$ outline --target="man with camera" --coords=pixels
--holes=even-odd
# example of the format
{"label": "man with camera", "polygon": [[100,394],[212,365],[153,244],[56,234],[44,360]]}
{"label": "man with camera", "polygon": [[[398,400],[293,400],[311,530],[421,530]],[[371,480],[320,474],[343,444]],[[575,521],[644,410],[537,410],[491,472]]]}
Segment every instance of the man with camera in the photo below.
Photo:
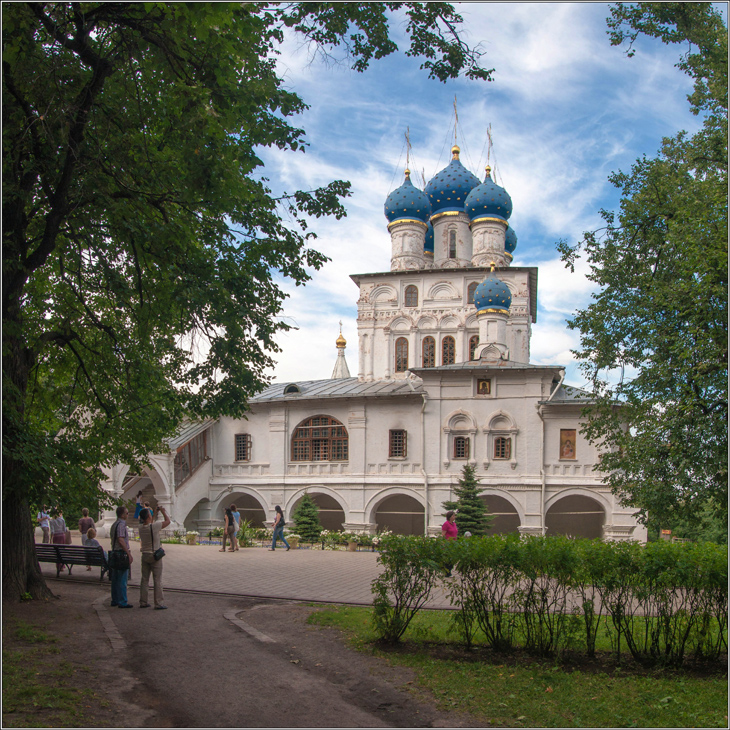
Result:
{"label": "man with camera", "polygon": [[[160,537],[160,531],[170,525],[171,521],[163,506],[157,506],[153,517],[152,509],[146,508],[142,509],[139,516],[140,524],[139,532],[141,547],[141,557],[140,608],[149,607],[148,599],[149,579],[152,573],[154,590],[154,607],[158,610],[163,610],[167,608],[164,604],[164,600],[162,584],[162,563]],[[165,521],[160,522],[156,519],[161,511]]]}

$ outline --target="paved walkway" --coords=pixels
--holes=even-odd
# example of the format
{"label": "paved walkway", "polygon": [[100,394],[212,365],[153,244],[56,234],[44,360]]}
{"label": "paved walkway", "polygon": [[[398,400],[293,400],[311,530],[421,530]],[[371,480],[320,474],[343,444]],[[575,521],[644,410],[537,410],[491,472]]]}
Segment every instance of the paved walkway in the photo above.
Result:
{"label": "paved walkway", "polygon": [[[371,583],[379,575],[378,554],[371,552],[327,551],[307,549],[269,551],[265,548],[243,548],[235,553],[220,553],[218,545],[199,545],[163,544],[166,554],[164,561],[163,584],[165,588],[239,596],[273,598],[305,601],[367,605],[372,603]],[[99,569],[88,571],[82,566],[75,566],[70,577],[65,572],[60,575],[71,581],[98,581]],[[133,558],[131,586],[138,585],[140,576],[140,544],[133,541],[131,547]],[[433,608],[452,608],[445,595],[439,588],[427,607]],[[41,568],[45,576],[54,577],[56,573],[54,564],[42,563]],[[80,537],[72,532],[74,544],[80,544]],[[110,541],[103,539],[99,542],[108,550]]]}

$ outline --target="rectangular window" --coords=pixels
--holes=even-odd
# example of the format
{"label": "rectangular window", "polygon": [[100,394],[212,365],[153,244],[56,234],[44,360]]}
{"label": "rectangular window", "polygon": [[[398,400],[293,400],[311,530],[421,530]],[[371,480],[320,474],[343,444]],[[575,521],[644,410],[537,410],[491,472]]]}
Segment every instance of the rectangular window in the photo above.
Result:
{"label": "rectangular window", "polygon": [[174,461],[174,482],[176,488],[190,476],[207,458],[207,431],[204,432],[195,437],[185,444],[177,449]]}
{"label": "rectangular window", "polygon": [[560,429],[560,459],[574,460],[577,458],[576,453],[576,429]]}
{"label": "rectangular window", "polygon": [[235,437],[235,461],[249,461],[251,458],[251,436],[248,434],[237,434]]}
{"label": "rectangular window", "polygon": [[389,457],[407,457],[407,431],[398,429],[400,430],[389,430]]}
{"label": "rectangular window", "polygon": [[454,459],[469,459],[469,437],[458,436],[454,438]]}
{"label": "rectangular window", "polygon": [[511,455],[511,439],[504,437],[497,437],[494,441],[494,459],[510,459]]}

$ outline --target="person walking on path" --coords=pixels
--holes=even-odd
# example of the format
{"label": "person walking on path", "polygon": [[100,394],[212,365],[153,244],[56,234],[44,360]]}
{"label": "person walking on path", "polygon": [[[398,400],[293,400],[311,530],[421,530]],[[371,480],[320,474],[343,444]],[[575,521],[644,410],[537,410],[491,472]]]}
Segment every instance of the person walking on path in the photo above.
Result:
{"label": "person walking on path", "polygon": [[[66,544],[66,526],[65,521],[60,510],[54,508],[51,512],[52,519],[49,521],[51,537],[51,542],[54,544]],[[64,571],[65,567],[63,564],[59,563],[60,571]]]}
{"label": "person walking on path", "polygon": [[139,490],[136,496],[135,501],[135,510],[134,519],[138,519],[143,508],[142,499],[142,494],[143,494],[142,490]]}
{"label": "person walking on path", "polygon": [[283,531],[286,524],[283,513],[280,506],[278,504],[275,508],[275,519],[273,525],[273,530],[272,547],[268,549],[272,551],[276,549],[276,544],[277,538],[281,539],[286,546],[286,551],[290,550],[290,547],[285,537]]}
{"label": "person walking on path", "polygon": [[235,522],[235,534],[234,545],[237,552],[240,548],[238,541],[238,533],[240,529],[241,521],[241,517],[240,513],[237,509],[235,504],[231,504],[230,508]]}
{"label": "person walking on path", "polygon": [[[87,533],[89,529],[95,528],[95,523],[93,519],[89,517],[89,510],[86,508],[82,508],[82,518],[79,519],[78,524],[81,535],[81,542],[83,546],[87,546]],[[87,566],[87,571],[91,571],[91,566]]]}
{"label": "person walking on path", "polygon": [[230,507],[225,509],[224,521],[225,520],[222,544],[222,548],[218,552],[226,552],[226,539],[230,538],[231,546],[228,552],[235,552],[235,520]]}
{"label": "person walking on path", "polygon": [[164,604],[164,599],[162,583],[162,567],[163,558],[156,560],[154,555],[155,551],[161,547],[160,540],[160,532],[170,524],[171,520],[162,506],[158,506],[157,512],[162,512],[164,519],[162,523],[153,518],[151,510],[145,508],[141,511],[139,519],[141,524],[139,532],[141,547],[140,609],[151,606],[148,602],[149,578],[152,573],[154,590],[154,607],[158,610],[163,610],[167,608]]}
{"label": "person walking on path", "polygon": [[37,521],[43,532],[42,543],[46,544],[51,542],[50,531],[50,522],[51,516],[46,511],[47,507],[43,505],[37,516]]}
{"label": "person walking on path", "polygon": [[[124,506],[119,506],[116,511],[117,519],[110,528],[111,550],[122,549],[126,552],[130,567],[133,562],[133,558],[129,548],[128,534],[126,520],[130,511]],[[129,569],[121,570],[110,569],[111,587],[111,606],[116,606],[120,608],[132,608],[127,599],[127,585]]]}

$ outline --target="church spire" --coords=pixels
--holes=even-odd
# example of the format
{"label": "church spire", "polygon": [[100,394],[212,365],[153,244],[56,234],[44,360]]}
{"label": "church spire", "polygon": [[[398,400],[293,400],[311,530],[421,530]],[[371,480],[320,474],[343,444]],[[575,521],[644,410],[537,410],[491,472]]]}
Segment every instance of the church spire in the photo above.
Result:
{"label": "church spire", "polygon": [[331,379],[343,379],[351,377],[345,358],[346,341],[342,334],[342,321],[339,322],[340,328],[339,336],[336,341],[337,353],[337,358]]}

